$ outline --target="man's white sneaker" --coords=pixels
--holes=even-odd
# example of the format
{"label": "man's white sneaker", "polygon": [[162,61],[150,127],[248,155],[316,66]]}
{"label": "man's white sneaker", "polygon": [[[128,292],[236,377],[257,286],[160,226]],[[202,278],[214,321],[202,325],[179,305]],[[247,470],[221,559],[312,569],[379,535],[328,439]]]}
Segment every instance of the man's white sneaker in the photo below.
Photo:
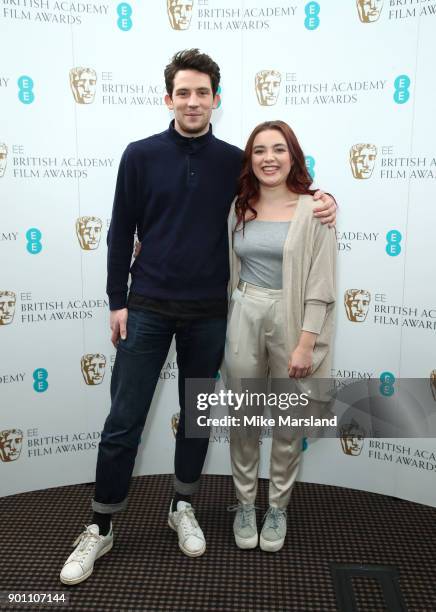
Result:
{"label": "man's white sneaker", "polygon": [[206,551],[206,544],[204,535],[195,517],[193,506],[187,502],[183,501],[177,501],[177,511],[172,511],[172,502],[171,502],[168,520],[169,525],[178,535],[179,548],[188,556],[193,557],[201,556]]}
{"label": "man's white sneaker", "polygon": [[63,567],[60,574],[60,578],[61,582],[67,585],[72,585],[77,584],[85,580],[92,574],[95,560],[110,551],[113,545],[113,540],[112,523],[109,532],[106,536],[99,536],[99,525],[93,524],[86,527],[86,530],[80,534],[73,544],[76,548],[68,558]]}

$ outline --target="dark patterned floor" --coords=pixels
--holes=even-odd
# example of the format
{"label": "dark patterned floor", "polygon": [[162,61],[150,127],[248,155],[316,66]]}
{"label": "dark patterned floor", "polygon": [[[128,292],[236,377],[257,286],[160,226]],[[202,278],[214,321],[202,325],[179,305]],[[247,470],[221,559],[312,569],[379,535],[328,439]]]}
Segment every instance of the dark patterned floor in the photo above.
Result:
{"label": "dark patterned floor", "polygon": [[[150,476],[133,479],[128,511],[116,517],[114,522],[115,542],[113,550],[96,563],[93,575],[86,581],[74,587],[65,587],[58,581],[58,574],[74,540],[90,517],[89,501],[94,489],[89,485],[70,486],[7,497],[0,500],[0,590],[56,591],[67,590],[70,597],[67,611],[192,612],[259,612],[312,611],[327,612],[337,610],[329,562],[395,565],[400,573],[400,586],[409,612],[436,612],[436,509],[379,495],[331,486],[297,483],[289,509],[288,534],[284,549],[275,555],[258,550],[241,551],[234,545],[231,528],[233,515],[226,511],[227,505],[234,503],[231,479],[225,476],[205,476],[195,505],[196,513],[207,538],[207,551],[203,557],[195,559],[186,558],[177,548],[176,534],[167,527],[167,513],[171,491],[171,476]],[[386,609],[377,582],[353,578],[360,612],[378,612]],[[266,482],[262,481],[258,500],[260,520],[266,505]]]}

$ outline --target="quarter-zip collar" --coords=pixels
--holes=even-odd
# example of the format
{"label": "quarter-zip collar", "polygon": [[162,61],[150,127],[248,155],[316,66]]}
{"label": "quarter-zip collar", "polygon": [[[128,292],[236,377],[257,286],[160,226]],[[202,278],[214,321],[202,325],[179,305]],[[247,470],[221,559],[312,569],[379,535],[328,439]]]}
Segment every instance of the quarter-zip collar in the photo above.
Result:
{"label": "quarter-zip collar", "polygon": [[187,137],[180,134],[175,128],[175,120],[173,119],[169,125],[168,134],[171,140],[181,147],[188,148],[191,152],[195,152],[201,149],[205,146],[210,143],[213,137],[212,130],[212,126],[213,125],[209,124],[208,132],[200,136],[196,137]]}

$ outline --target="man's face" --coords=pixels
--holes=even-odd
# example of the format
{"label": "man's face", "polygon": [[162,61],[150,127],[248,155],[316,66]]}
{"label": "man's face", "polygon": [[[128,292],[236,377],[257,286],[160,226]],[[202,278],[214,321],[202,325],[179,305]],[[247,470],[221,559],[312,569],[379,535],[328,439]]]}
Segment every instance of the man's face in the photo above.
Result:
{"label": "man's face", "polygon": [[354,177],[360,179],[367,179],[371,177],[374,168],[376,157],[376,147],[363,145],[357,149],[352,149],[350,157],[350,162],[353,174]]}
{"label": "man's face", "polygon": [[7,146],[4,144],[0,143],[0,177],[3,177],[5,173],[7,162]]}
{"label": "man's face", "polygon": [[381,11],[383,6],[383,0],[357,0],[357,7],[359,15],[360,20],[364,23],[368,23],[376,21],[380,16]]}
{"label": "man's face", "polygon": [[94,100],[96,88],[96,74],[94,70],[86,70],[86,69],[77,73],[73,76],[72,85],[73,92],[76,102],[83,104],[91,104]]}
{"label": "man's face", "polygon": [[172,97],[167,94],[165,100],[167,107],[174,112],[175,120],[175,127],[178,132],[185,136],[199,136],[207,132],[209,128],[209,123],[213,108],[216,108],[217,103],[217,99],[213,97],[210,75],[193,70],[181,70],[176,73],[174,80],[174,87]]}
{"label": "man's face", "polygon": [[345,306],[348,319],[353,322],[361,322],[365,321],[368,312],[370,301],[370,296],[367,291],[351,290],[351,292],[345,294]]}
{"label": "man's face", "polygon": [[167,0],[168,15],[170,22],[172,28],[178,30],[185,30],[189,28],[193,9],[193,0]]}
{"label": "man's face", "polygon": [[9,432],[1,432],[0,437],[3,441],[0,443],[0,457],[1,461],[6,462],[10,462],[15,460],[19,458],[21,451],[23,435],[20,430],[12,430]]}
{"label": "man's face", "polygon": [[342,446],[344,453],[349,455],[356,456],[360,455],[363,447],[364,441],[364,437],[357,432],[354,434],[348,435],[341,438]]}
{"label": "man's face", "polygon": [[10,324],[13,320],[15,309],[15,303],[16,299],[14,293],[9,291],[0,291],[0,326]]}
{"label": "man's face", "polygon": [[103,380],[105,373],[106,359],[104,355],[95,354],[97,355],[87,355],[83,358],[82,365],[82,371],[86,384],[91,385],[99,385]]}
{"label": "man's face", "polygon": [[279,72],[274,71],[262,71],[256,75],[256,92],[259,103],[265,106],[271,106],[276,104],[280,90],[281,77]]}
{"label": "man's face", "polygon": [[85,250],[94,250],[98,248],[100,240],[101,234],[102,222],[98,219],[88,219],[87,221],[80,223],[79,221],[78,230],[78,236],[81,247]]}

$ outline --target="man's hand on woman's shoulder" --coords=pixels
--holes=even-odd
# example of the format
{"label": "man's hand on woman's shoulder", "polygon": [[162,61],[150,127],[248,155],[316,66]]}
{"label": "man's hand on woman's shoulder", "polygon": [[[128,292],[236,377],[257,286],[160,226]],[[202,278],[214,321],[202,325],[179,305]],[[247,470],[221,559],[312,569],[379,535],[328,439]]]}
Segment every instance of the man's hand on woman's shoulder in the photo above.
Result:
{"label": "man's hand on woman's shoulder", "polygon": [[321,224],[328,224],[329,228],[336,225],[336,212],[337,206],[336,202],[332,196],[318,189],[313,196],[313,199],[318,202],[319,200],[320,205],[314,209],[314,216],[320,219]]}

